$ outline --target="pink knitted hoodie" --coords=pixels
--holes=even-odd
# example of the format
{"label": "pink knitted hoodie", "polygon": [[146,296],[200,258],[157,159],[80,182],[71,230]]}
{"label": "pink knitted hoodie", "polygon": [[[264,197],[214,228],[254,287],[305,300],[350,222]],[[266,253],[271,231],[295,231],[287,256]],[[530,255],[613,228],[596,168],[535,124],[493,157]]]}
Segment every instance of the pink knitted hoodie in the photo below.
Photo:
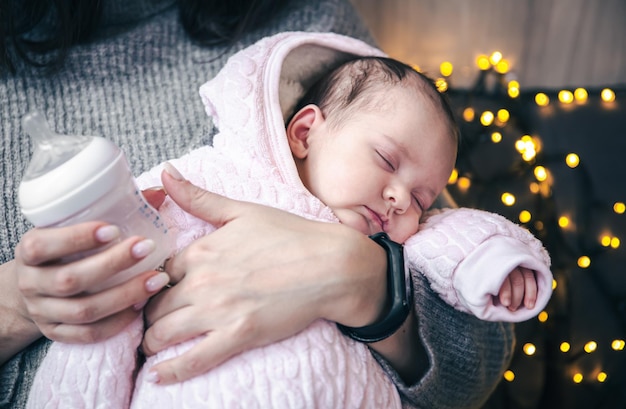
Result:
{"label": "pink knitted hoodie", "polygon": [[[36,377],[29,399],[29,408],[81,407],[86,408],[196,408],[401,408],[400,398],[394,386],[366,347],[343,336],[332,323],[320,319],[295,336],[268,346],[244,352],[203,375],[179,384],[160,386],[146,381],[147,370],[156,363],[181,354],[202,339],[196,339],[168,349],[148,359],[134,384],[131,377],[136,363],[135,351],[141,340],[142,324],[138,319],[124,332],[102,343],[90,345],[53,344]],[[357,40],[333,34],[309,33],[284,33],[265,39],[233,56],[218,75],[200,88],[201,99],[219,131],[212,147],[203,147],[171,162],[188,180],[204,188],[235,199],[250,201],[277,207],[311,219],[338,222],[331,210],[309,193],[300,180],[286,139],[284,122],[303,93],[322,73],[353,55],[384,55],[379,51]],[[500,216],[471,209],[449,209],[430,213],[420,227],[420,231],[406,242],[406,248],[413,274],[425,274],[437,292],[454,307],[484,319],[522,321],[535,315],[546,305],[551,293],[551,277],[547,252],[531,234]],[[525,266],[538,272],[539,296],[535,309],[512,312],[492,302],[503,280],[515,266]],[[214,230],[213,226],[185,213],[168,199],[160,211],[176,237],[178,250]],[[160,184],[161,165],[137,179],[144,188]]]}

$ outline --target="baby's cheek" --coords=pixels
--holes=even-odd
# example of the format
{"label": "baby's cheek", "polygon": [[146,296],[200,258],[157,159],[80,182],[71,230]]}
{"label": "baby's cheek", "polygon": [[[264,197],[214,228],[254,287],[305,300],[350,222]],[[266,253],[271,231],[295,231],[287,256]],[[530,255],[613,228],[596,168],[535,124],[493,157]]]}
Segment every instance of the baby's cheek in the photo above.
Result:
{"label": "baby's cheek", "polygon": [[398,243],[403,243],[407,241],[410,237],[417,233],[419,226],[419,218],[406,218],[398,221],[396,228],[391,231],[386,232],[392,240]]}
{"label": "baby's cheek", "polygon": [[366,235],[370,235],[376,233],[372,231],[370,226],[366,219],[361,215],[356,212],[350,210],[344,209],[333,209],[334,213],[341,223],[358,231]]}

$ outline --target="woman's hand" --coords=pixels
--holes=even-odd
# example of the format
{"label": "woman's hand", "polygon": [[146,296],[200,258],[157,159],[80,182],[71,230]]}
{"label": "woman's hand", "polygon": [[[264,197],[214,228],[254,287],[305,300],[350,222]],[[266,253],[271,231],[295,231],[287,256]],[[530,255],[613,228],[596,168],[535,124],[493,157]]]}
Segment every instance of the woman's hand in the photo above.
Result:
{"label": "woman's hand", "polygon": [[144,338],[143,349],[148,354],[153,354],[169,346],[205,334],[201,342],[181,356],[154,366],[152,370],[162,384],[181,381],[203,373],[234,355],[258,346],[267,345],[295,334],[320,317],[351,326],[371,324],[380,315],[385,299],[386,277],[386,258],[383,249],[357,231],[339,224],[315,222],[269,207],[231,200],[202,190],[183,180],[176,170],[166,166],[162,181],[171,198],[186,211],[217,226],[218,230],[196,241],[173,258],[165,267],[176,286],[156,296],[146,309],[146,316],[149,326]]}
{"label": "woman's hand", "polygon": [[[168,283],[169,278],[166,274],[153,271],[147,271],[122,284],[97,293],[89,294],[86,290],[104,281],[114,273],[130,267],[150,252],[154,247],[151,242],[140,237],[131,237],[90,256],[65,263],[58,262],[64,258],[69,258],[82,252],[95,250],[117,239],[120,233],[119,228],[100,222],[87,222],[68,227],[56,228],[34,229],[26,233],[16,248],[15,257],[12,267],[16,282],[22,297],[18,310],[35,324],[43,335],[53,340],[71,343],[87,343],[105,339],[117,333],[134,319],[139,313],[139,308],[151,296]],[[160,206],[165,196],[163,191],[150,190],[143,193],[154,207]]]}

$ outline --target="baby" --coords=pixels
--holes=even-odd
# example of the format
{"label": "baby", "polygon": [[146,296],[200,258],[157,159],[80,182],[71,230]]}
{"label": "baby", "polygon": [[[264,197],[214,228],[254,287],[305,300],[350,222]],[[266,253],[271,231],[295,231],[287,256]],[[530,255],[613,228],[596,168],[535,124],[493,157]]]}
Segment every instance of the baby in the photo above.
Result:
{"label": "baby", "polygon": [[[143,187],[158,185],[163,169],[176,178],[184,177],[199,186],[235,199],[251,201],[284,209],[308,218],[343,223],[368,235],[384,232],[395,242],[404,243],[412,274],[424,274],[445,301],[482,319],[520,321],[532,317],[546,305],[552,291],[548,255],[532,234],[497,215],[470,209],[427,210],[445,187],[455,161],[458,137],[451,110],[429,80],[409,67],[356,40],[330,34],[286,33],[265,39],[232,57],[219,75],[199,90],[208,112],[220,131],[211,147],[204,147],[156,168],[137,179]],[[149,368],[189,350],[204,337],[171,347],[146,360],[135,380],[136,350],[141,341],[142,321],[137,319],[126,331],[102,343],[90,345],[53,344],[38,373],[28,402],[31,408],[62,407],[189,407],[241,408],[260,407],[285,408],[298,407],[401,408],[400,396],[366,345],[343,336],[335,324],[321,319],[291,338],[240,354],[203,375],[181,383],[160,386]],[[159,210],[176,236],[178,250],[215,228],[186,213],[169,200]],[[526,279],[522,294],[512,293],[510,274],[521,274]]]}

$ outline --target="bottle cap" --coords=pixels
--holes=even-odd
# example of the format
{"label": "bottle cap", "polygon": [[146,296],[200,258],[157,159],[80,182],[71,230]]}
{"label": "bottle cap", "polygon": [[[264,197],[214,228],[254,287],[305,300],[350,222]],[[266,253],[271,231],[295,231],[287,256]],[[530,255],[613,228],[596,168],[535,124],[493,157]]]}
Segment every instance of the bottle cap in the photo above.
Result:
{"label": "bottle cap", "polygon": [[32,139],[34,146],[34,153],[18,191],[19,200],[24,216],[36,226],[44,227],[56,224],[90,206],[114,187],[122,178],[129,177],[128,165],[122,152],[111,142],[101,137],[87,136],[60,135],[50,130],[43,116],[37,113],[30,113],[23,118],[23,127]]}

